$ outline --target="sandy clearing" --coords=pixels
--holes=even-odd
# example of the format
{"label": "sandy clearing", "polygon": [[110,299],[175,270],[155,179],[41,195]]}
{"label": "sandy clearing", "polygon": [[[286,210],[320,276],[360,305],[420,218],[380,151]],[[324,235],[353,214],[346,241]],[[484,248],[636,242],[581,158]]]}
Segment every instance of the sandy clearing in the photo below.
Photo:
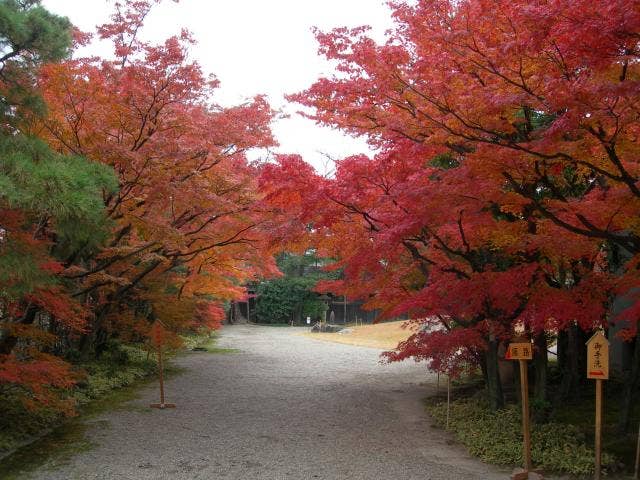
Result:
{"label": "sandy clearing", "polygon": [[238,353],[225,354],[191,353],[175,360],[184,372],[166,381],[167,401],[177,403],[176,410],[151,410],[148,404],[157,400],[157,385],[143,388],[139,399],[129,402],[128,406],[90,419],[87,424],[86,441],[95,445],[92,449],[78,453],[63,464],[50,464],[23,478],[53,480],[269,480],[300,479],[347,480],[505,480],[506,472],[473,459],[461,448],[454,445],[450,435],[433,427],[420,402],[433,388],[434,379],[423,366],[411,362],[388,365],[379,364],[380,350],[316,341],[301,335],[302,329],[249,326],[224,327],[219,346],[237,349]]}
{"label": "sandy clearing", "polygon": [[314,339],[339,343],[350,345],[361,346],[386,350],[393,350],[398,344],[398,343],[405,340],[413,333],[415,326],[409,325],[404,321],[396,321],[369,325],[365,325],[354,327],[348,327],[351,331],[347,333],[317,333],[305,332],[304,335]]}

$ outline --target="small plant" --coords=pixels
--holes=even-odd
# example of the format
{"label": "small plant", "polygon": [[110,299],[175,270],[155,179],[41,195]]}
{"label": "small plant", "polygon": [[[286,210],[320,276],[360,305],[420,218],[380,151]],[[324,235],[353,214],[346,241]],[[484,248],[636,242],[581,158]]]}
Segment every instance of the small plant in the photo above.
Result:
{"label": "small plant", "polygon": [[[521,465],[523,461],[521,419],[520,411],[518,405],[511,405],[497,412],[491,412],[483,397],[475,396],[470,398],[455,400],[451,404],[449,428],[469,451],[473,455],[488,463],[513,466]],[[572,425],[553,423],[532,425],[532,457],[535,465],[545,470],[580,475],[592,474],[594,467],[594,451],[587,444],[585,436],[578,428]],[[436,403],[430,400],[427,404],[427,409],[439,426],[444,426],[446,421],[446,403]],[[604,466],[615,465],[616,459],[607,453],[603,453],[602,461]]]}

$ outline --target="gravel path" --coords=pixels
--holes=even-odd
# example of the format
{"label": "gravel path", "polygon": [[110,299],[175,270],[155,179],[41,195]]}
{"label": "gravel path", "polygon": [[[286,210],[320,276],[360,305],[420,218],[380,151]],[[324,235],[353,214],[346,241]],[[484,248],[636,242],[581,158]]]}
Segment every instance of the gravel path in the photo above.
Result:
{"label": "gravel path", "polygon": [[158,396],[153,385],[144,389],[140,398],[131,402],[131,407],[104,414],[92,420],[86,435],[97,447],[76,455],[65,465],[56,470],[39,469],[31,478],[59,480],[83,479],[179,480],[183,479],[232,480],[255,479],[394,480],[417,479],[423,480],[506,479],[508,474],[471,459],[461,448],[449,444],[452,440],[441,430],[432,428],[419,402],[434,385],[423,366],[412,363],[385,365],[378,364],[380,350],[318,341],[298,335],[301,329],[248,326],[234,326],[223,329],[219,346],[239,349],[239,353],[225,354],[191,353],[176,360],[186,371],[167,381],[167,400],[179,406],[174,410],[143,409]]}

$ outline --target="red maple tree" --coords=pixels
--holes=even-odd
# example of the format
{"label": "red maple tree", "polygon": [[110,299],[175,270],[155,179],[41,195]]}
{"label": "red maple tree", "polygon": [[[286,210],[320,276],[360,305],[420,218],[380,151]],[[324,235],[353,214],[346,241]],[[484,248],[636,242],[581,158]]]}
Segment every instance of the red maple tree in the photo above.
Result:
{"label": "red maple tree", "polygon": [[[497,364],[499,342],[519,332],[534,335],[541,360],[546,362],[546,335],[606,326],[613,295],[637,285],[638,228],[637,95],[637,53],[638,9],[634,2],[601,2],[561,1],[552,3],[461,1],[392,2],[396,25],[382,46],[368,37],[366,27],[317,33],[321,53],[338,64],[335,76],[323,79],[290,99],[312,109],[307,115],[319,122],[365,138],[380,152],[372,159],[360,156],[338,161],[335,178],[319,179],[287,157],[265,171],[265,186],[276,206],[299,199],[290,191],[306,192],[288,226],[314,224],[314,240],[345,269],[345,281],[327,287],[369,300],[369,306],[383,309],[389,314],[409,313],[423,328],[388,357],[393,360],[411,357],[428,360],[434,369],[457,369],[455,360],[476,358],[491,385],[498,385]],[[627,336],[636,335],[638,301],[611,320],[622,322]],[[501,392],[492,388],[492,406],[501,406]]]}

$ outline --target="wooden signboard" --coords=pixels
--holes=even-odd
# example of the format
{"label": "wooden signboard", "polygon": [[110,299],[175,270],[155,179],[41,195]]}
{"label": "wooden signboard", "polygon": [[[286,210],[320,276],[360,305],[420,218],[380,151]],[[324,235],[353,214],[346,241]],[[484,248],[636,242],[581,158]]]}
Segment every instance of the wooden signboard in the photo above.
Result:
{"label": "wooden signboard", "polygon": [[519,361],[522,405],[523,454],[524,458],[524,468],[515,470],[511,476],[511,480],[520,480],[543,479],[542,475],[538,472],[533,470],[531,455],[530,422],[529,413],[529,403],[528,380],[527,361],[533,359],[533,350],[531,342],[521,341],[509,344],[505,355],[505,359]]}
{"label": "wooden signboard", "polygon": [[601,480],[601,449],[602,417],[602,381],[609,379],[609,343],[602,331],[598,331],[586,342],[587,346],[587,378],[596,380],[595,425],[595,463],[594,480]]}
{"label": "wooden signboard", "polygon": [[525,342],[520,342],[516,343],[509,343],[507,351],[505,355],[505,359],[510,360],[532,360],[532,347],[531,343]]}
{"label": "wooden signboard", "polygon": [[596,379],[607,380],[609,377],[609,343],[607,339],[600,330],[587,341],[587,378],[592,379]]}

